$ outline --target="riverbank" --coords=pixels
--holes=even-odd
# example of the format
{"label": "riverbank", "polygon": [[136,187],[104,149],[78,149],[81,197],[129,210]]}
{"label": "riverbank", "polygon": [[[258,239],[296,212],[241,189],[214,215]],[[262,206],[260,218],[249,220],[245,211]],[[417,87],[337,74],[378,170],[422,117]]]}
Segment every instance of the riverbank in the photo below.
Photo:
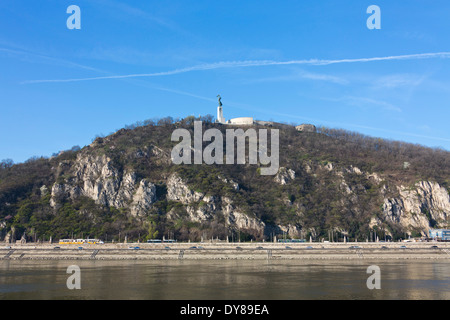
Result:
{"label": "riverbank", "polygon": [[5,244],[0,247],[0,260],[179,260],[183,259],[190,260],[337,260],[417,260],[421,259],[430,260],[450,260],[450,243],[419,242],[417,243],[290,243],[285,244],[279,243],[179,243],[165,244],[131,243],[83,245],[35,244],[19,244],[11,245]]}

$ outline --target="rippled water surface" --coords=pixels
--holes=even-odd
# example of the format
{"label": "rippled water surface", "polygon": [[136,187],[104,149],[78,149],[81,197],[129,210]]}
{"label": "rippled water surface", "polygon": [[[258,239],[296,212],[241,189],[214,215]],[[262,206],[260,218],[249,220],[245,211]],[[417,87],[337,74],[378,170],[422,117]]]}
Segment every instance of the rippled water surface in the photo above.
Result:
{"label": "rippled water surface", "polygon": [[[98,299],[211,300],[228,300],[249,299],[272,300],[329,299],[450,299],[450,263],[443,261],[398,261],[394,262],[340,261],[320,261],[314,262],[286,261],[135,261],[11,261],[0,261],[0,299]],[[372,265],[380,266],[381,273],[381,290],[368,290],[366,283],[368,277],[367,268]],[[73,264],[80,266],[81,290],[69,290],[65,284],[71,274],[66,273],[68,267]]]}

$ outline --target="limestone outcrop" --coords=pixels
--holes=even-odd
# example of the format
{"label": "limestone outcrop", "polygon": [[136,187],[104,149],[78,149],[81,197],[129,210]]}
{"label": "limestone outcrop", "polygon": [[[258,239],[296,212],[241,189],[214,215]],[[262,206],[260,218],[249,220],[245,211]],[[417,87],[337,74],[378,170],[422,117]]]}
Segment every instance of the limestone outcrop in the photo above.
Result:
{"label": "limestone outcrop", "polygon": [[425,181],[420,181],[412,187],[398,186],[398,197],[384,199],[382,216],[371,223],[386,221],[391,222],[399,225],[406,230],[420,230],[425,236],[430,228],[439,227],[444,227],[448,226],[448,220],[450,216],[450,196],[446,189],[435,182]]}
{"label": "limestone outcrop", "polygon": [[280,167],[277,174],[276,174],[274,179],[275,181],[276,182],[282,185],[284,185],[291,181],[295,179],[295,174],[296,174],[294,170],[283,167]]}
{"label": "limestone outcrop", "polygon": [[296,130],[302,132],[315,133],[317,131],[316,126],[315,126],[311,124],[301,124],[303,125],[296,126]]}
{"label": "limestone outcrop", "polygon": [[187,204],[200,201],[205,195],[202,193],[191,190],[178,174],[173,174],[168,178],[167,183],[167,199],[180,202],[184,204]]}
{"label": "limestone outcrop", "polygon": [[[83,196],[93,199],[98,204],[104,206],[112,206],[118,208],[128,207],[129,203],[134,200],[134,194],[137,188],[137,175],[133,172],[122,172],[118,167],[114,165],[111,159],[105,156],[93,156],[89,155],[85,156],[79,155],[72,168],[58,179],[58,181],[52,187],[50,203],[52,207],[56,207],[58,202],[68,198],[73,199]],[[138,204],[135,208],[139,208]]]}
{"label": "limestone outcrop", "polygon": [[136,192],[133,196],[133,200],[131,206],[131,213],[136,216],[145,216],[147,212],[151,209],[153,204],[156,200],[156,185],[150,182],[146,179],[140,180],[140,182]]}

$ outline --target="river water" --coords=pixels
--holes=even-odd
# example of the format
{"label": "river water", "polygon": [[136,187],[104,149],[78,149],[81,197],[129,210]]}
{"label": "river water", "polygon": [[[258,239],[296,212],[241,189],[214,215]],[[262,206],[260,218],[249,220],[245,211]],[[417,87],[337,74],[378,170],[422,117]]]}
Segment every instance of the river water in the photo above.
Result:
{"label": "river water", "polygon": [[[145,300],[273,300],[348,299],[365,300],[372,299],[395,300],[435,300],[450,299],[450,263],[443,261],[336,261],[229,261],[187,261],[10,261],[0,261],[0,300],[11,299],[42,299],[49,300],[58,299]],[[372,275],[367,273],[367,268],[373,265],[380,267],[380,277],[381,289],[368,290],[367,279]],[[80,269],[79,277],[81,289],[68,289],[66,283],[71,274],[67,274],[67,268],[72,265],[77,265]]]}

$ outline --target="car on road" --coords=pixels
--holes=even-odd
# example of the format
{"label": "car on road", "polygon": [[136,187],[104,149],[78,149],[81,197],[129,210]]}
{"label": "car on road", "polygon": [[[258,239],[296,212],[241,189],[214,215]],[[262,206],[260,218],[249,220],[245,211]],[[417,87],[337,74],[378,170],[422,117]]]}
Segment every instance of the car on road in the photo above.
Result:
{"label": "car on road", "polygon": [[237,250],[244,250],[240,247],[236,247]]}
{"label": "car on road", "polygon": [[402,249],[409,249],[405,246],[403,245],[399,247]]}
{"label": "car on road", "polygon": [[350,246],[349,249],[359,249],[362,247],[356,246]]}
{"label": "car on road", "polygon": [[439,249],[439,247],[435,245],[431,246],[432,249]]}
{"label": "car on road", "polygon": [[286,245],[285,249],[293,249],[291,247],[287,246]]}
{"label": "car on road", "polygon": [[171,248],[167,246],[166,245],[165,250],[171,250]]}
{"label": "car on road", "polygon": [[265,249],[262,247],[260,246],[255,249],[260,250]]}
{"label": "car on road", "polygon": [[310,250],[315,249],[311,246],[307,246],[306,249],[308,250]]}
{"label": "car on road", "polygon": [[54,247],[55,251],[56,250],[62,249],[58,246]]}
{"label": "car on road", "polygon": [[188,249],[197,249],[197,247],[195,246],[193,246]]}

